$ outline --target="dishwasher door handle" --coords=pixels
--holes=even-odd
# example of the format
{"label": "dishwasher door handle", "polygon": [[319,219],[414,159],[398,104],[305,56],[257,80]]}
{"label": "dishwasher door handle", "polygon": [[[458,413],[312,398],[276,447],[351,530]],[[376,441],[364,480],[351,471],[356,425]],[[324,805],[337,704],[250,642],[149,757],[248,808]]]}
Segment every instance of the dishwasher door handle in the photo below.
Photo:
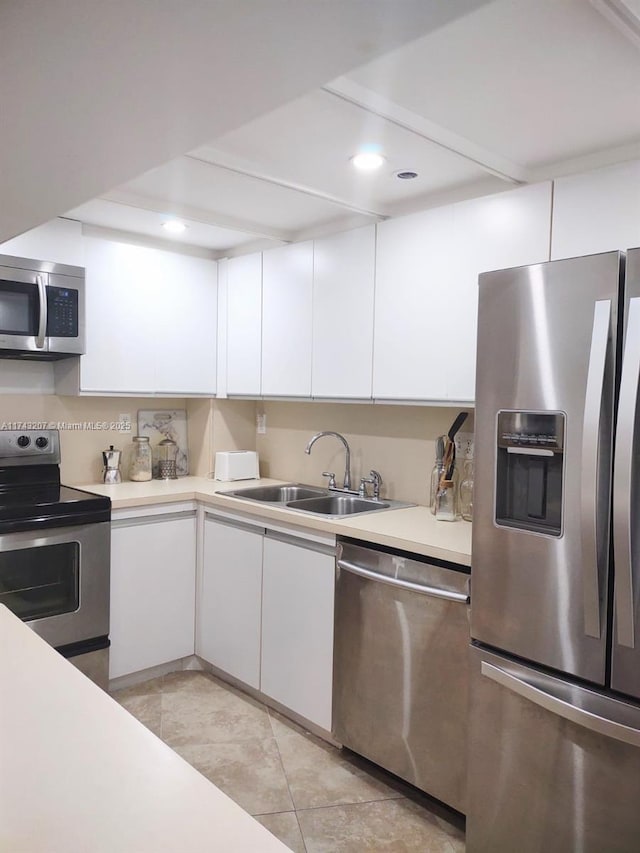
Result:
{"label": "dishwasher door handle", "polygon": [[348,572],[368,579],[386,584],[390,586],[433,597],[450,601],[467,604],[470,602],[470,597],[466,594],[441,589],[436,587],[426,586],[408,581],[406,581],[380,574],[346,560],[338,559],[337,564],[338,568],[342,569]]}

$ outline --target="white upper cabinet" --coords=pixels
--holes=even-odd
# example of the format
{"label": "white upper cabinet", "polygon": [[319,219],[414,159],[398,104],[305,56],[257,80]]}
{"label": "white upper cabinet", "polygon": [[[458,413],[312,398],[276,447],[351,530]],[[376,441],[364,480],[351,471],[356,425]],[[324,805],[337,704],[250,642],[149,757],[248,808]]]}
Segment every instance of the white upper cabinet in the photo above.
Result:
{"label": "white upper cabinet", "polygon": [[213,395],[216,389],[216,339],[217,286],[215,262],[167,251],[90,237],[85,239],[86,287],[86,329],[87,353],[79,360],[65,360],[56,365],[58,393],[93,393]]}
{"label": "white upper cabinet", "polygon": [[551,259],[558,259],[640,246],[640,161],[634,161],[583,174],[557,179],[554,183],[554,204]]}
{"label": "white upper cabinet", "polygon": [[313,258],[313,242],[307,241],[263,252],[262,377],[262,395],[267,396],[288,396],[311,397]]}
{"label": "white upper cabinet", "polygon": [[490,270],[548,261],[551,212],[551,183],[543,183],[384,222],[378,225],[376,257],[376,286],[373,396],[380,399],[468,402],[474,400],[478,285],[478,274]]}
{"label": "white upper cabinet", "polygon": [[153,356],[154,349],[161,347],[154,314],[153,267],[145,263],[146,250],[141,247],[94,238],[85,238],[86,271],[86,355],[81,356],[80,391],[103,392],[141,393],[155,391],[156,377],[156,362]]}
{"label": "white upper cabinet", "polygon": [[446,365],[452,346],[456,308],[448,298],[452,275],[451,265],[452,243],[452,211],[449,206],[380,223],[377,227],[373,377],[373,397],[381,399],[424,400],[441,400],[446,398],[447,390]]}
{"label": "white upper cabinet", "polygon": [[372,392],[375,245],[375,226],[371,225],[314,241],[313,303],[312,395],[316,397],[335,398],[371,398]]}
{"label": "white upper cabinet", "polygon": [[477,333],[478,277],[481,272],[544,262],[549,259],[549,240],[551,216],[551,182],[522,187],[518,189],[453,205],[453,218],[454,250],[450,258],[453,274],[449,285],[448,302],[451,307],[448,326],[450,335],[446,359],[447,399],[454,401],[471,401],[475,399],[475,372]]}
{"label": "white upper cabinet", "polygon": [[0,253],[24,258],[76,266],[84,266],[84,252],[81,222],[69,219],[59,218],[50,221],[4,243],[0,245]]}
{"label": "white upper cabinet", "polygon": [[256,253],[235,258],[228,260],[227,271],[227,394],[232,395],[260,396],[261,391],[262,306],[262,253]]}
{"label": "white upper cabinet", "polygon": [[153,277],[152,298],[157,305],[153,313],[156,323],[150,350],[156,361],[155,392],[166,394],[212,395],[216,393],[217,270],[215,261],[176,253],[147,250],[155,253],[156,272]]}

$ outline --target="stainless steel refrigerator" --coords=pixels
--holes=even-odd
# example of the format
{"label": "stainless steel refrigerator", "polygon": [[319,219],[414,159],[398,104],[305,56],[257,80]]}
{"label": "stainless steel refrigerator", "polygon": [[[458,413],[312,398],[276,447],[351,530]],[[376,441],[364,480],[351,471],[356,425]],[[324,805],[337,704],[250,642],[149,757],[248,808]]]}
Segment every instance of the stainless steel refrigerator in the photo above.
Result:
{"label": "stainless steel refrigerator", "polygon": [[638,853],[640,847],[640,402],[640,248],[624,254],[613,252],[480,275],[475,444],[476,466],[471,591],[472,674],[467,833],[467,853]]}

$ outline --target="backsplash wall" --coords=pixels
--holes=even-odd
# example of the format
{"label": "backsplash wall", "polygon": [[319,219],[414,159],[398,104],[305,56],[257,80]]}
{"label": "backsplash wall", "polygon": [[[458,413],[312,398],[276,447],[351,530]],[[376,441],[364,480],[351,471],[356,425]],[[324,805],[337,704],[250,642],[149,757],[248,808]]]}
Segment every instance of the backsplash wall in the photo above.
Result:
{"label": "backsplash wall", "polygon": [[[0,394],[0,427],[10,428],[13,423],[49,424],[60,429],[61,453],[61,478],[64,483],[86,484],[99,482],[101,478],[102,462],[101,452],[112,444],[117,448],[123,450],[131,444],[132,436],[136,434],[137,409],[148,409],[156,404],[158,408],[185,408],[185,399],[159,399],[122,397],[67,397],[45,394]],[[130,413],[132,421],[132,431],[128,432],[104,427],[118,422],[120,414]]]}
{"label": "backsplash wall", "polygon": [[[379,471],[384,481],[382,492],[385,497],[426,504],[429,498],[429,479],[435,456],[436,437],[448,431],[460,408],[304,402],[274,402],[257,402],[256,410],[266,414],[267,433],[256,437],[256,448],[260,455],[260,468],[262,476],[314,484],[327,482],[321,477],[322,471],[333,471],[340,486],[344,472],[344,451],[340,442],[332,437],[321,438],[314,446],[309,456],[303,449],[313,434],[322,430],[332,430],[343,434],[351,447],[352,484],[357,488],[361,476],[367,476],[372,468]],[[461,429],[466,433],[473,433],[473,410],[467,410],[470,416]]]}

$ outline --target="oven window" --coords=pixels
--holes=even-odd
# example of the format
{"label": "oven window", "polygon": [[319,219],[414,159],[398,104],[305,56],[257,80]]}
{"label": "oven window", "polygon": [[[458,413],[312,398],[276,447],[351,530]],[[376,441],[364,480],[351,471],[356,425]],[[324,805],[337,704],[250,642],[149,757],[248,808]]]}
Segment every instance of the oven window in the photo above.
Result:
{"label": "oven window", "polygon": [[0,602],[25,621],[58,615],[75,611],[79,606],[79,542],[69,542],[60,544],[0,552]]}

